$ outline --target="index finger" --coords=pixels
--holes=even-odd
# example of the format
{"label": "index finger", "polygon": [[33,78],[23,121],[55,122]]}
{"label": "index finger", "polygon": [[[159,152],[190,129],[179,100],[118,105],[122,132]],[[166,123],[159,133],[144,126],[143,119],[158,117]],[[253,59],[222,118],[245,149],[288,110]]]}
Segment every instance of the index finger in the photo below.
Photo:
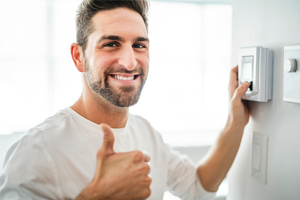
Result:
{"label": "index finger", "polygon": [[238,86],[238,64],[236,67],[232,68],[230,74],[229,89],[229,94],[230,100],[233,96],[235,91]]}
{"label": "index finger", "polygon": [[238,80],[238,65],[236,66],[235,67],[231,69],[230,78],[231,82],[233,80]]}

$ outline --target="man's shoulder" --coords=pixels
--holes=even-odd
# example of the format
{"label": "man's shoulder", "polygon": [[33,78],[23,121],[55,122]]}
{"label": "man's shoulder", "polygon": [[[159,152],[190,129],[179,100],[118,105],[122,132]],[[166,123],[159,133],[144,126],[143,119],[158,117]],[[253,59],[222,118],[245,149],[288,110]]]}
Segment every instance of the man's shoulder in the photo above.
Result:
{"label": "man's shoulder", "polygon": [[26,131],[24,135],[22,135],[31,138],[36,141],[38,141],[44,144],[44,145],[57,143],[57,141],[64,141],[72,134],[74,130],[78,129],[78,123],[76,123],[76,119],[73,118],[71,114],[68,110],[68,108],[61,110],[54,114],[54,115],[47,118],[42,122]]}
{"label": "man's shoulder", "polygon": [[47,118],[42,122],[35,126],[29,129],[25,134],[30,136],[35,137],[41,134],[49,132],[62,130],[62,127],[65,127],[68,123],[68,121],[72,119],[70,119],[70,114],[68,113],[66,109],[64,109],[59,111],[53,115]]}

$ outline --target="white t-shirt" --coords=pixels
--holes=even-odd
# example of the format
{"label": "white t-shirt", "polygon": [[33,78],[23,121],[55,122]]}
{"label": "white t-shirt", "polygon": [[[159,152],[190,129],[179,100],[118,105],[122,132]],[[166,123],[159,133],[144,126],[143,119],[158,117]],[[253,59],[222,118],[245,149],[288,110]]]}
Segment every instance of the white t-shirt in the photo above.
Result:
{"label": "white t-shirt", "polygon": [[[0,200],[19,199],[53,199],[57,200],[61,199],[75,199],[78,195],[93,178],[96,166],[96,153],[101,146],[103,137],[103,133],[98,125],[84,118],[70,108],[66,108],[30,130],[18,141],[11,146],[6,156],[3,169],[0,178]],[[126,127],[121,129],[113,129],[115,139],[114,148],[115,152],[126,152],[136,150],[146,151],[151,157],[150,163],[151,169],[150,175],[152,179],[150,200],[162,200],[165,190],[169,190],[174,194],[183,199],[210,199],[214,197],[216,193],[211,193],[204,190],[196,176],[196,168],[192,162],[187,158],[172,150],[168,145],[164,143],[159,133],[144,119],[138,116],[129,115]]]}

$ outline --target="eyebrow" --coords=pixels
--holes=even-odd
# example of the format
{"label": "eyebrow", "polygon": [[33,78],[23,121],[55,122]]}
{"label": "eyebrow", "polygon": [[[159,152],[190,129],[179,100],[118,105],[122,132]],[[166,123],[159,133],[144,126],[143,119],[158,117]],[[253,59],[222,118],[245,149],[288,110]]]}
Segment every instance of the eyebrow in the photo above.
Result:
{"label": "eyebrow", "polygon": [[[113,40],[122,42],[126,41],[121,37],[116,35],[104,35],[96,42],[98,43],[102,42],[104,40]],[[144,41],[149,42],[149,39],[145,37],[138,37],[133,40],[135,42],[139,42]]]}

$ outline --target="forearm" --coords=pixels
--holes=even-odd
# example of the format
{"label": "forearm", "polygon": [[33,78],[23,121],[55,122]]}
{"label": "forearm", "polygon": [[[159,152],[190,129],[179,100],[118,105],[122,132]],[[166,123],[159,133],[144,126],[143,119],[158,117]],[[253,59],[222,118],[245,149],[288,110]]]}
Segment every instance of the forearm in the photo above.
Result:
{"label": "forearm", "polygon": [[224,129],[221,133],[216,143],[211,149],[209,153],[201,162],[197,170],[199,178],[204,188],[208,191],[214,192],[217,191],[219,186],[225,177],[229,170],[233,162],[238,151],[244,130],[244,126],[239,126],[233,125],[229,119]]}
{"label": "forearm", "polygon": [[94,187],[92,182],[86,186],[76,198],[75,200],[97,200],[95,199],[99,200],[104,199],[106,198],[101,198],[99,194],[100,193],[99,189],[96,193],[93,189],[95,186]]}
{"label": "forearm", "polygon": [[249,111],[246,103],[242,101],[242,97],[246,92],[250,86],[249,82],[245,82],[239,85],[238,80],[238,66],[237,66],[231,70],[229,88],[230,105],[230,109],[228,120],[224,129],[221,133],[217,142],[212,148],[209,153],[202,162],[199,166],[197,172],[200,180],[204,188],[208,191],[217,191],[219,186],[225,177],[229,170],[234,160],[239,148],[243,134],[244,128],[249,120]]}

